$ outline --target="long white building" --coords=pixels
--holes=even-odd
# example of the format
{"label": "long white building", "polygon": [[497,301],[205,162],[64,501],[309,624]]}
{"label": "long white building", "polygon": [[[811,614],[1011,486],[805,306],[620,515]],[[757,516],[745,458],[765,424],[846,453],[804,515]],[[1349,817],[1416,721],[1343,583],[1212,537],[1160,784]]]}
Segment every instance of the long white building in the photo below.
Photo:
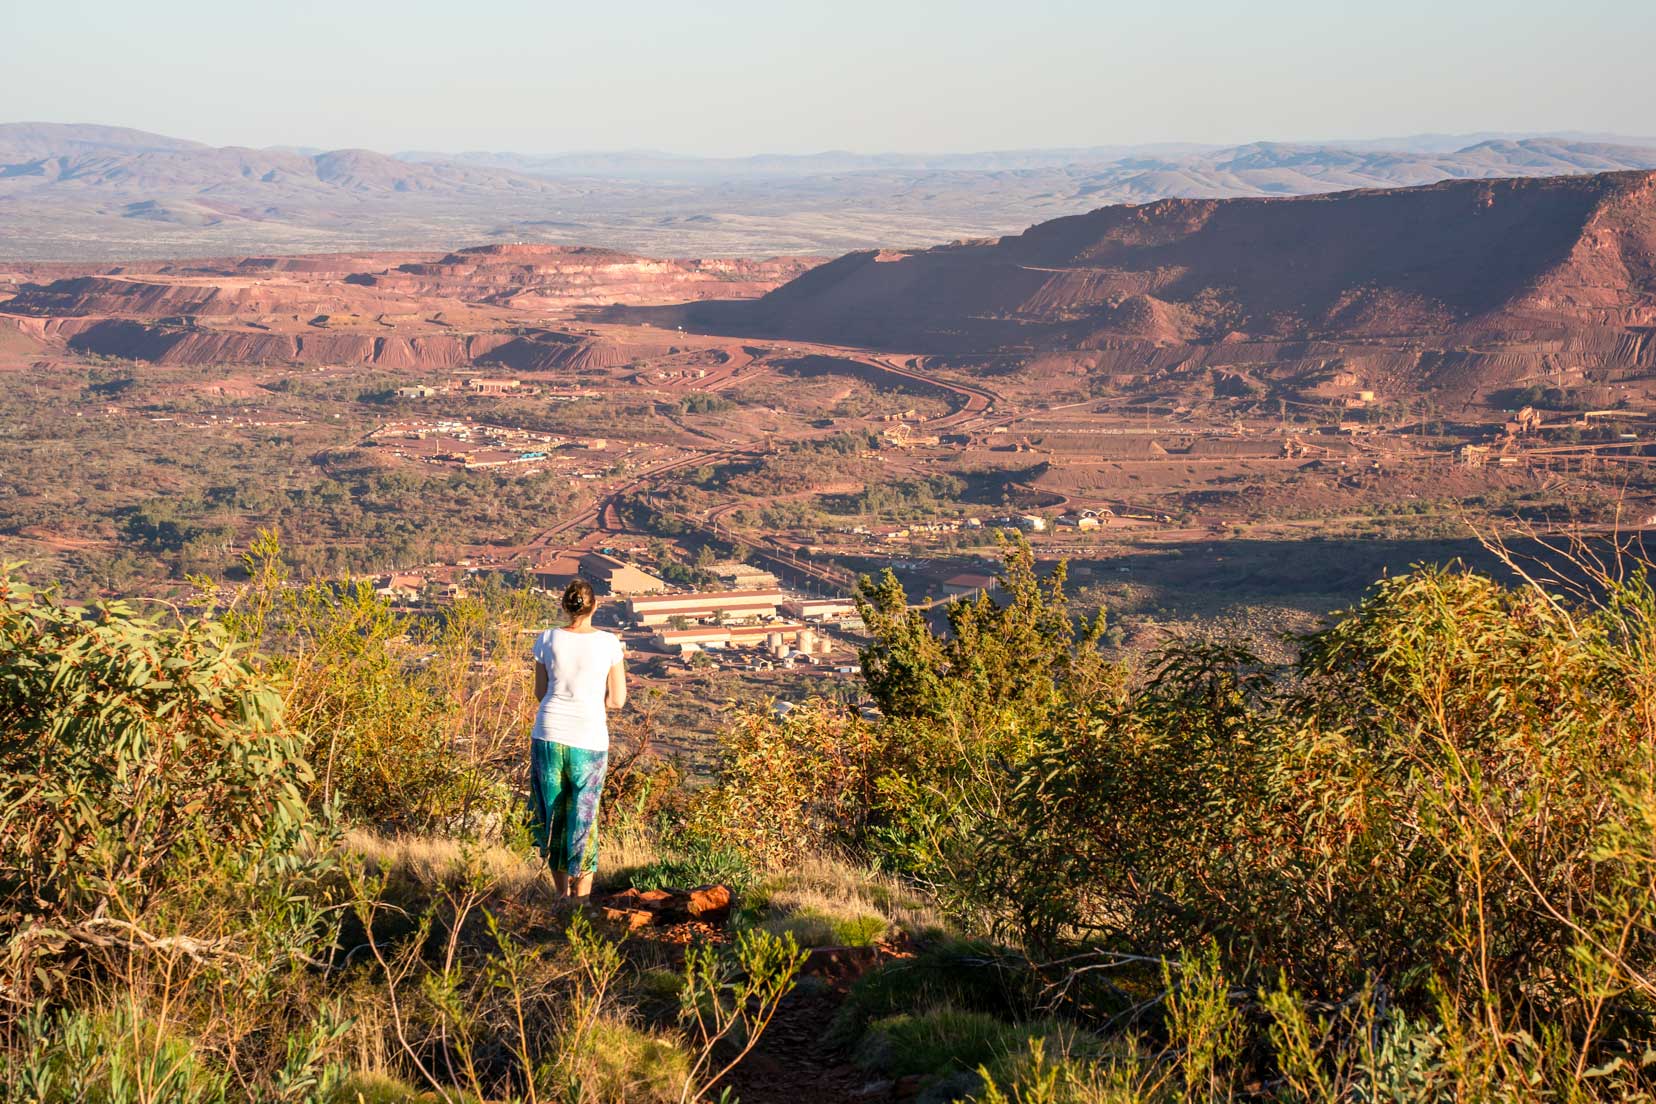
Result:
{"label": "long white building", "polygon": [[803,648],[808,644],[812,650],[818,645],[810,627],[794,623],[773,622],[766,624],[727,626],[702,625],[684,629],[658,628],[651,638],[655,646],[665,651],[685,654],[703,650],[716,650],[734,647],[757,647],[773,644]]}
{"label": "long white building", "polygon": [[629,597],[627,605],[629,615],[639,626],[652,627],[666,624],[679,617],[691,622],[708,621],[721,615],[727,620],[774,619],[778,614],[778,607],[786,598],[785,592],[778,590],[738,590],[719,592],[668,594],[647,596],[635,595]]}
{"label": "long white building", "polygon": [[803,598],[787,601],[781,607],[782,612],[788,616],[803,620],[829,620],[838,621],[857,617],[856,603],[850,598]]}

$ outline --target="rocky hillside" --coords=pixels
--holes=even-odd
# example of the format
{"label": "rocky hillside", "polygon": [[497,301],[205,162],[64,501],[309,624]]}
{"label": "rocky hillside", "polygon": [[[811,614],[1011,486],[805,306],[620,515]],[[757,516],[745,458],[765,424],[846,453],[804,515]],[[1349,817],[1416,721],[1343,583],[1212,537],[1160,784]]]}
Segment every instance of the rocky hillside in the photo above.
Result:
{"label": "rocky hillside", "polygon": [[689,301],[725,296],[745,297],[761,295],[819,263],[821,258],[731,259],[649,259],[597,248],[517,244],[480,246],[451,253],[436,260],[403,263],[386,272],[352,274],[347,283],[415,296],[444,296],[525,309],[554,309],[598,303]]}
{"label": "rocky hillside", "polygon": [[702,313],[701,317],[769,334],[935,351],[1022,348],[1089,348],[1123,338],[1160,344],[1438,334],[1465,327],[1506,331],[1588,326],[1638,327],[1656,324],[1656,172],[1575,177],[1449,182],[1424,187],[1285,199],[1177,200],[1110,207],[1037,225],[1019,235],[910,252],[858,252],[820,267],[755,302]]}
{"label": "rocky hillside", "polygon": [[618,364],[632,354],[589,336],[577,336],[543,325],[546,313],[593,305],[679,303],[713,297],[728,299],[760,295],[806,270],[817,259],[743,260],[651,259],[605,250],[533,245],[500,245],[449,253],[344,254],[242,258],[128,266],[22,265],[0,276],[0,333],[45,349],[60,345],[78,351],[176,364],[287,362],[319,364],[365,363],[390,368],[449,368],[481,361],[520,369]]}
{"label": "rocky hillside", "polygon": [[1578,177],[1446,182],[1429,186],[1283,199],[1173,200],[1110,207],[1037,225],[1020,234],[917,251],[860,251],[819,267],[755,302],[695,305],[681,312],[688,325],[726,334],[828,341],[949,357],[1006,371],[1058,350],[1095,381],[1172,393],[1213,373],[1302,381],[1342,379],[1397,395],[1430,390],[1471,397],[1514,385],[1605,386],[1656,371],[1656,172],[1627,172]]}

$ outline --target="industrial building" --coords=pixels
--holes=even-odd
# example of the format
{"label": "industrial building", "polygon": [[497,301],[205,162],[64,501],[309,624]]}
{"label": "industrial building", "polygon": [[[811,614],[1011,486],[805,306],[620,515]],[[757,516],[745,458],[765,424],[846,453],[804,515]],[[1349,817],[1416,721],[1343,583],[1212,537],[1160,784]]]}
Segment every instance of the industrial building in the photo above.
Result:
{"label": "industrial building", "polygon": [[549,591],[562,590],[570,582],[582,575],[580,557],[569,553],[560,553],[552,557],[539,561],[530,568],[528,573],[536,586]]}
{"label": "industrial building", "polygon": [[591,552],[582,554],[563,552],[536,563],[529,571],[536,585],[547,590],[561,590],[576,578],[586,578],[599,593],[622,596],[657,593],[668,589],[668,584],[619,558],[602,553]]}
{"label": "industrial building", "polygon": [[623,596],[658,593],[668,589],[668,583],[616,557],[607,554],[594,552],[584,555],[581,559],[582,572],[602,591],[614,595]]}
{"label": "industrial building", "polygon": [[787,601],[780,606],[781,612],[793,618],[805,621],[832,621],[836,622],[854,619],[858,617],[856,605],[853,600],[846,598],[825,598],[819,599],[806,598]]}
{"label": "industrial building", "polygon": [[725,585],[734,590],[774,589],[779,586],[779,580],[772,572],[749,564],[733,561],[714,563],[708,570]]}
{"label": "industrial building", "polygon": [[666,594],[644,597],[630,597],[628,603],[628,613],[637,624],[646,627],[664,625],[676,618],[697,622],[722,618],[728,620],[775,619],[786,594],[778,589],[715,592]]}
{"label": "industrial building", "polygon": [[663,650],[680,654],[739,647],[762,647],[778,659],[791,654],[814,656],[827,653],[833,643],[826,638],[820,637],[809,626],[788,622],[732,626],[716,625],[701,625],[680,629],[661,627],[651,637],[652,643]]}

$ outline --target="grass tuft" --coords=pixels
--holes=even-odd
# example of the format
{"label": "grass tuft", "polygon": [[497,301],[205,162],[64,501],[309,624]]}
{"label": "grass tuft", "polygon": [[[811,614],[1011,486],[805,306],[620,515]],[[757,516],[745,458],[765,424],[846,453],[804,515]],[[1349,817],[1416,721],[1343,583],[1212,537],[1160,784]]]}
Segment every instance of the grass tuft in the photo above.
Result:
{"label": "grass tuft", "polygon": [[1015,1056],[1027,1053],[1031,1040],[1053,1040],[1052,1050],[1075,1050],[1066,1042],[1075,1036],[1075,1030],[1054,1021],[1008,1022],[987,1013],[943,1006],[924,1011],[901,1013],[872,1022],[852,1055],[859,1068],[888,1077],[941,1076],[975,1071],[982,1067],[1001,1067]]}
{"label": "grass tuft", "polygon": [[838,1046],[857,1045],[873,1022],[918,1008],[943,1007],[1011,1019],[1029,1015],[1033,1007],[1031,975],[1025,961],[987,943],[947,939],[923,946],[915,957],[892,960],[855,981],[835,1017],[829,1038]]}
{"label": "grass tuft", "polygon": [[690,1056],[672,1040],[611,1017],[602,1017],[591,1026],[581,1065],[583,1099],[636,1102],[640,1104],[677,1104],[690,1073]]}

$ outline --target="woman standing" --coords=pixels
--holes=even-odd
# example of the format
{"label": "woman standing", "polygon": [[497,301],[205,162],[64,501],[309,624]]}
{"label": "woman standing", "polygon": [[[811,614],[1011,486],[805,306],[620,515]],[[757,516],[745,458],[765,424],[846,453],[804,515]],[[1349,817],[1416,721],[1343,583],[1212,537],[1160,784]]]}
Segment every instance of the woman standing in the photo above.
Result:
{"label": "woman standing", "polygon": [[596,600],[590,583],[577,579],[567,586],[560,601],[570,624],[540,633],[534,645],[536,697],[541,702],[532,733],[531,795],[534,841],[552,870],[557,896],[584,899],[590,895],[598,858],[597,817],[607,764],[608,745],[607,710],[623,708],[626,698],[623,648],[617,635],[592,627]]}

